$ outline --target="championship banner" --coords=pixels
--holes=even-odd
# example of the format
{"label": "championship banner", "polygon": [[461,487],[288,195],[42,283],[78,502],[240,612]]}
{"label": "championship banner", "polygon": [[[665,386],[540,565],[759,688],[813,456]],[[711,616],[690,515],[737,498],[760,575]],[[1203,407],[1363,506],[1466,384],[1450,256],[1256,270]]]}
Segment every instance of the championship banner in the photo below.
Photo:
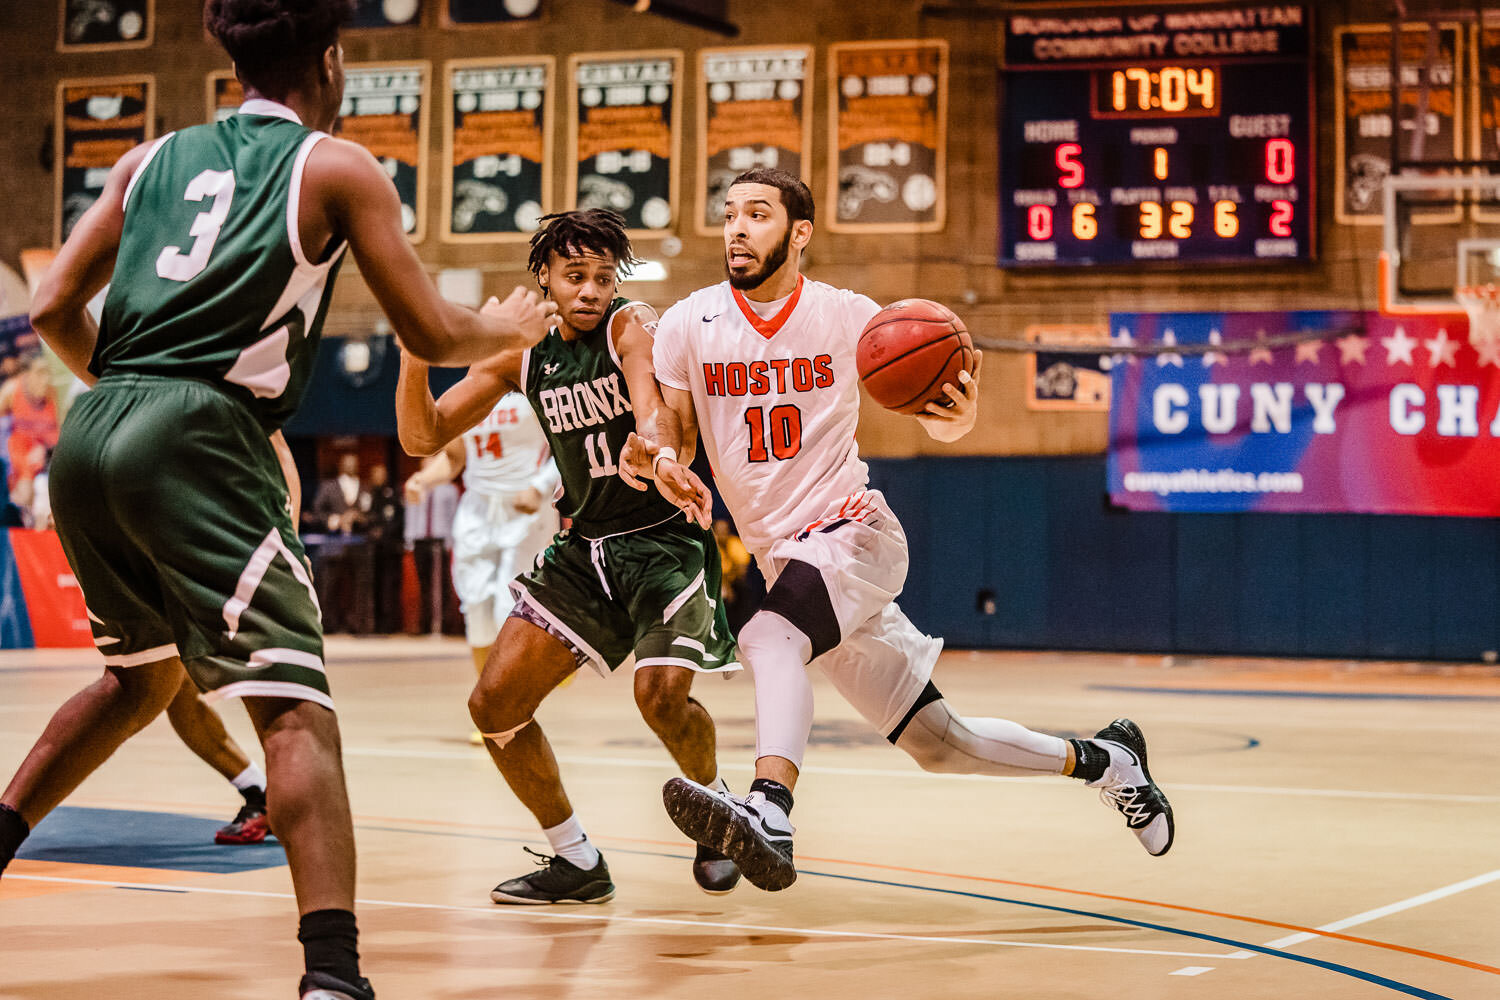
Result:
{"label": "championship banner", "polygon": [[446,0],[443,21],[445,27],[483,26],[536,19],[540,17],[542,0]]}
{"label": "championship banner", "polygon": [[355,10],[348,27],[352,29],[403,27],[415,27],[421,24],[422,0],[356,0]]}
{"label": "championship banner", "polygon": [[[1402,83],[1399,109],[1391,108],[1391,29],[1389,25],[1353,25],[1335,30],[1335,140],[1336,220],[1342,224],[1379,225],[1383,222],[1382,183],[1390,171],[1391,131],[1400,129],[1402,156],[1413,158],[1420,142],[1421,158],[1442,160],[1462,157],[1462,91],[1459,84],[1461,36],[1458,24],[1443,24],[1438,32],[1437,60],[1428,69],[1428,31],[1425,25],[1405,28],[1401,36]],[[1413,213],[1413,220],[1428,223],[1458,222],[1463,211],[1456,203],[1453,207]],[[1419,136],[1416,119],[1424,74],[1428,85],[1426,115]]]}
{"label": "championship banner", "polygon": [[634,53],[590,53],[570,56],[570,117],[569,196],[577,209],[608,208],[624,216],[628,230],[635,236],[663,235],[676,215],[680,137],[680,69],[683,55],[677,49]]}
{"label": "championship banner", "polygon": [[125,153],[154,136],[153,76],[137,76],[60,81],[57,91],[55,157],[55,241],[60,246],[84,212],[92,206],[102,192],[111,168]]}
{"label": "championship banner", "polygon": [[[1500,515],[1500,344],[1477,350],[1468,343],[1467,322],[1460,316],[1392,316],[1352,312],[1116,314],[1110,318],[1115,344],[1200,346],[1200,350],[1114,357],[1107,482],[1113,503],[1140,511],[1213,511],[1338,512],[1491,517]],[[1215,352],[1214,345],[1260,341],[1266,344],[1241,354]]]}
{"label": "championship banner", "polygon": [[413,243],[421,242],[425,233],[425,199],[423,195],[427,171],[428,97],[429,63],[351,64],[346,67],[344,97],[333,134],[360,143],[380,161],[396,187],[401,204],[403,227]]}
{"label": "championship banner", "polygon": [[[1474,26],[1471,69],[1472,83],[1473,145],[1470,157],[1493,161],[1500,160],[1500,20],[1486,20]],[[1500,210],[1477,202],[1470,207],[1473,219],[1483,222],[1500,222]]]}
{"label": "championship banner", "polygon": [[700,54],[698,193],[697,230],[704,235],[718,235],[722,230],[725,196],[730,183],[739,173],[756,168],[780,168],[806,181],[810,180],[812,48],[805,47],[744,47],[703,50]]}
{"label": "championship banner", "polygon": [[552,146],[552,81],[555,62],[550,56],[514,59],[480,59],[452,61],[446,64],[447,85],[442,239],[451,242],[488,242],[528,239],[551,204],[551,173],[548,155]]}
{"label": "championship banner", "polygon": [[221,122],[235,114],[244,101],[243,88],[232,70],[212,71],[207,78],[206,90],[207,110],[207,121],[211,124]]}
{"label": "championship banner", "polygon": [[948,46],[943,39],[838,43],[829,48],[830,159],[829,200],[835,208],[827,228],[837,232],[931,232],[941,230],[945,223],[947,76]]}
{"label": "championship banner", "polygon": [[151,45],[155,19],[155,0],[59,0],[60,5],[58,50],[62,52],[101,51],[144,47]]}

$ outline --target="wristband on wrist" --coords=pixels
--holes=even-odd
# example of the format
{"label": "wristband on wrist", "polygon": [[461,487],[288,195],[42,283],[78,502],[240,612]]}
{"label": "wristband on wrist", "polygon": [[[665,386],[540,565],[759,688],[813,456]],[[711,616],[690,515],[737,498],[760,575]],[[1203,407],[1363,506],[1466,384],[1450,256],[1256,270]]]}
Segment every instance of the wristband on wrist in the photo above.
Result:
{"label": "wristband on wrist", "polygon": [[658,466],[661,461],[669,459],[673,461],[677,461],[677,454],[674,448],[667,446],[663,446],[653,458],[652,467],[652,473],[653,477],[656,475]]}

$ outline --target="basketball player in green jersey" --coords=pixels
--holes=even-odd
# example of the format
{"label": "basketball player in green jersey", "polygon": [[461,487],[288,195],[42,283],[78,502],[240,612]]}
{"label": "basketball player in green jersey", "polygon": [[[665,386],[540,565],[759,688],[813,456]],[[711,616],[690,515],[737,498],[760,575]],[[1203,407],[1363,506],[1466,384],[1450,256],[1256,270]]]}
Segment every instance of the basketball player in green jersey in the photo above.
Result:
{"label": "basketball player in green jersey", "polygon": [[[184,670],[205,693],[242,697],[265,752],[271,818],[292,870],[307,970],[299,985],[302,1000],[370,1000],[374,992],[359,971],[354,913],[355,852],[336,722],[324,667],[319,613],[271,436],[295,409],[308,380],[337,267],[347,246],[408,350],[435,363],[464,364],[540,340],[553,307],[523,290],[477,314],[440,298],[404,235],[395,187],[368,151],[327,135],[340,108],[344,75],[338,28],[352,15],[353,0],[208,0],[204,24],[231,55],[247,98],[239,113],[219,124],[186,129],[129,152],[112,170],[100,198],[76,226],[33,299],[33,325],[73,372],[95,386],[68,413],[52,462],[52,499],[58,533],[85,597],[106,673],[61,707],[0,798],[0,870],[11,860],[25,835],[125,741],[159,714],[180,688]],[[110,287],[99,327],[89,319],[84,306],[108,282]]]}
{"label": "basketball player in green jersey", "polygon": [[[536,871],[498,884],[491,900],[506,904],[603,903],[615,895],[607,864],[587,837],[564,791],[553,750],[533,715],[543,698],[586,663],[606,676],[634,653],[634,693],[640,712],[687,776],[718,788],[714,723],[702,705],[688,696],[694,673],[739,670],[726,616],[719,602],[721,565],[714,536],[657,493],[638,493],[619,480],[615,458],[631,432],[664,414],[651,367],[653,310],[616,296],[619,275],[635,261],[620,216],[595,209],[550,215],[532,241],[529,269],[558,309],[558,327],[529,350],[512,350],[473,367],[436,401],[429,390],[427,366],[404,354],[397,393],[398,433],[410,454],[432,454],[482,419],[508,390],[522,390],[539,417],[562,480],[561,514],[573,520],[529,571],[511,585],[517,601],[494,644],[469,702],[471,715],[506,782],[543,828],[554,851]],[[701,847],[692,866],[696,882],[707,893],[732,891],[740,872],[720,854]]]}

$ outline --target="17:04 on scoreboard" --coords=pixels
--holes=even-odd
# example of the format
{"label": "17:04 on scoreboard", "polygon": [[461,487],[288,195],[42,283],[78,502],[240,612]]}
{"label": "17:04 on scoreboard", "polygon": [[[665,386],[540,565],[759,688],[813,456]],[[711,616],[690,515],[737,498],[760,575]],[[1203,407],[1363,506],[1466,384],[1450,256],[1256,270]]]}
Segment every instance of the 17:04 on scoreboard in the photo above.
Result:
{"label": "17:04 on scoreboard", "polygon": [[1222,63],[1112,63],[1050,67],[1006,74],[1001,126],[1001,264],[1047,266],[1184,261],[1224,262],[1293,260],[1310,258],[1314,218],[1309,77],[1301,60],[1226,61]]}

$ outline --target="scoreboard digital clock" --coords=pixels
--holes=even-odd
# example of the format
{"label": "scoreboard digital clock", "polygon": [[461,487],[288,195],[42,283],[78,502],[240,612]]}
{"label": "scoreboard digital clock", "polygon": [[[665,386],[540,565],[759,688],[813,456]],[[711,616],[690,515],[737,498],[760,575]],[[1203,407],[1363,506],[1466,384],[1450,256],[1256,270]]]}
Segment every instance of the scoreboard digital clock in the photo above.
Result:
{"label": "scoreboard digital clock", "polygon": [[1237,263],[1310,259],[1314,249],[1315,214],[1309,4],[1219,4],[1077,7],[1009,15],[1005,21],[1000,132],[1000,265],[1055,266],[1174,261]]}

